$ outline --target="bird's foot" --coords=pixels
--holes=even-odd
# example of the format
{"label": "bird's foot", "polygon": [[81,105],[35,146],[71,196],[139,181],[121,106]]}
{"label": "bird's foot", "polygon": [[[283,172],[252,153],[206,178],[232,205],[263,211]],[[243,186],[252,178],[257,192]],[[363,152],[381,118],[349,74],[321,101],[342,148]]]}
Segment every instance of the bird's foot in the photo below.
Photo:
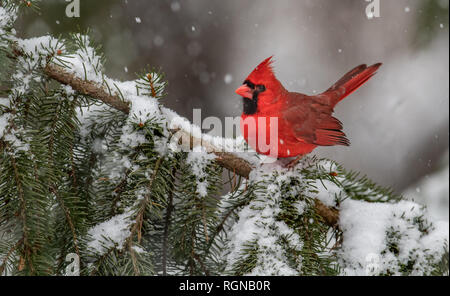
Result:
{"label": "bird's foot", "polygon": [[303,157],[304,156],[303,154],[299,154],[296,158],[285,165],[285,168],[292,169],[294,168]]}

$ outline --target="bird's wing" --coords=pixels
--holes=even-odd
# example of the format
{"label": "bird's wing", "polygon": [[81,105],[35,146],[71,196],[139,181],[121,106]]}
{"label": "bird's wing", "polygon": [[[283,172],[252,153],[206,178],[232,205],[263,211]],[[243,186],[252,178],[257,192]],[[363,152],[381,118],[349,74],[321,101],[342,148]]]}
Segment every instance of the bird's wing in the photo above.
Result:
{"label": "bird's wing", "polygon": [[342,129],[343,127],[341,122],[331,115],[333,110],[330,106],[320,103],[312,97],[305,96],[283,110],[282,117],[285,121],[286,125],[291,127],[295,138],[304,142],[320,146],[325,146],[340,145],[349,146],[350,143]]}

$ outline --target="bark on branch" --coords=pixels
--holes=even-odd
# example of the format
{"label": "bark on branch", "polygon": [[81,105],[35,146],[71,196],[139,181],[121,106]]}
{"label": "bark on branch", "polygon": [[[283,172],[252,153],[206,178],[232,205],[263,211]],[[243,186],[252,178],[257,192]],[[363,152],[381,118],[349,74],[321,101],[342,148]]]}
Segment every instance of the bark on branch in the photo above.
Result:
{"label": "bark on branch", "polygon": [[[103,87],[94,82],[88,80],[84,80],[67,71],[63,68],[49,63],[44,69],[45,74],[49,77],[65,85],[69,85],[75,90],[84,95],[97,99],[114,108],[127,114],[130,112],[130,108],[127,102],[125,102],[115,95],[108,94]],[[216,162],[221,166],[247,179],[253,167],[245,160],[231,153],[220,151],[220,149],[211,144],[201,139],[195,138],[186,131],[180,131],[187,134],[190,139],[190,148],[200,145],[204,147],[209,152],[217,155]],[[315,208],[317,213],[323,218],[325,223],[330,226],[335,227],[338,225],[339,213],[337,209],[329,207],[322,203],[319,199],[315,199]]]}
{"label": "bark on branch", "polygon": [[66,71],[61,67],[50,64],[48,64],[44,69],[45,74],[49,77],[61,83],[66,85],[70,85],[73,89],[83,94],[94,98],[100,100],[106,104],[118,110],[128,114],[130,110],[128,103],[123,101],[118,97],[109,95],[102,87],[91,81],[84,80]]}

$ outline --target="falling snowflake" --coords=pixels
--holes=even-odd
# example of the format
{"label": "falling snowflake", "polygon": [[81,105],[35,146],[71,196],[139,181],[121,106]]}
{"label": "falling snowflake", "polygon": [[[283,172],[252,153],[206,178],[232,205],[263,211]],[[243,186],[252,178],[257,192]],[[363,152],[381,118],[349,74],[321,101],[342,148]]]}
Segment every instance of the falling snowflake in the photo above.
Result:
{"label": "falling snowflake", "polygon": [[180,3],[177,1],[175,1],[171,3],[171,7],[170,5],[172,11],[175,12],[179,11],[181,7]]}
{"label": "falling snowflake", "polygon": [[224,77],[224,81],[226,84],[230,84],[233,80],[233,76],[231,74],[227,73]]}

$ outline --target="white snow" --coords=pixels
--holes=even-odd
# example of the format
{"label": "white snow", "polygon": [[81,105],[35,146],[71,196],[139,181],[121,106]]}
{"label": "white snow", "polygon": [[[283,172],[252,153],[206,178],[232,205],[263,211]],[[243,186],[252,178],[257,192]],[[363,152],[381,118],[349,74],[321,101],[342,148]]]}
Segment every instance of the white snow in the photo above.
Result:
{"label": "white snow", "polygon": [[316,197],[326,205],[331,207],[336,205],[336,197],[337,195],[338,197],[342,190],[334,183],[328,180],[315,180],[315,185],[318,189],[319,193]]}
{"label": "white snow", "polygon": [[27,39],[17,39],[18,44],[20,47],[24,52],[32,55],[41,54],[45,53],[43,49],[49,48],[53,48],[57,47],[58,41],[57,43],[57,39],[47,35],[43,35],[45,36],[31,38]]}
{"label": "white snow", "polygon": [[88,243],[88,247],[93,251],[102,254],[109,248],[114,247],[112,246],[117,245],[119,249],[123,248],[123,244],[127,238],[131,235],[130,227],[132,223],[129,216],[130,214],[127,212],[113,217],[110,220],[103,222],[91,228],[88,232],[88,235],[93,239]]}
{"label": "white snow", "polygon": [[124,148],[129,147],[136,147],[140,145],[141,144],[147,143],[147,139],[146,139],[144,134],[143,133],[133,132],[132,126],[128,125],[124,125],[122,128],[122,135],[120,138],[120,142],[122,142]]}
{"label": "white snow", "polygon": [[294,203],[293,206],[295,206],[298,211],[298,215],[302,215],[304,212],[307,205],[306,202],[302,201],[298,201]]}
{"label": "white snow", "polygon": [[[17,17],[17,8],[14,9],[10,11],[7,11],[4,7],[0,6],[0,36],[7,38],[7,32],[5,29],[10,26],[14,23]],[[0,39],[0,45],[2,42],[1,37]]]}
{"label": "white snow", "polygon": [[[9,122],[12,116],[10,113],[6,113],[4,114],[0,114],[0,138],[2,138]],[[6,108],[10,107],[10,102],[9,98],[1,98],[0,96],[0,107],[6,107]]]}
{"label": "white snow", "polygon": [[190,165],[192,172],[195,176],[197,180],[197,186],[196,190],[200,197],[204,197],[207,196],[208,190],[207,192],[208,183],[207,179],[208,175],[206,168],[211,161],[216,158],[216,155],[211,153],[208,154],[205,149],[201,146],[193,147],[193,151],[189,152],[188,156],[185,162]]}
{"label": "white snow", "polygon": [[[228,232],[228,249],[225,255],[227,259],[227,268],[231,269],[233,264],[238,261],[242,260],[242,251],[249,242],[255,241],[258,248],[257,262],[256,266],[248,275],[297,275],[299,272],[288,264],[284,249],[278,242],[280,236],[284,236],[289,237],[289,246],[294,249],[299,250],[302,248],[302,242],[299,236],[283,222],[276,218],[280,210],[279,204],[282,198],[279,186],[293,176],[292,172],[286,171],[274,170],[272,174],[267,175],[267,168],[275,165],[267,165],[260,169],[253,170],[250,176],[249,182],[257,182],[265,180],[267,186],[266,190],[262,189],[256,193],[256,198],[240,210],[238,220],[231,227]],[[297,258],[298,264],[296,268],[300,268],[301,262],[301,258]],[[299,202],[299,212],[304,207]],[[225,200],[224,206],[230,201]]]}
{"label": "white snow", "polygon": [[[414,224],[414,220],[424,215],[424,211],[420,205],[409,201],[401,201],[395,204],[389,203],[370,203],[353,200],[345,200],[340,207],[340,216],[339,225],[343,232],[343,242],[338,254],[340,262],[344,268],[343,273],[347,275],[372,275],[386,273],[401,274],[399,263],[407,265],[410,258],[415,258],[414,270],[413,274],[422,274],[430,271],[430,267],[426,262],[426,257],[430,255],[436,256],[436,260],[440,259],[443,253],[444,242],[448,240],[448,223],[440,222],[426,234],[421,233]],[[387,231],[395,231],[400,234],[399,238],[394,240],[398,247],[399,253],[396,255],[388,250],[387,241]]]}
{"label": "white snow", "polygon": [[[18,57],[20,67],[18,69],[13,75],[14,81],[15,79],[15,84],[13,88],[16,93],[25,93],[29,90],[31,81],[40,82],[40,76],[35,75],[33,72],[34,69],[39,66],[43,66],[46,61],[44,57],[49,53],[45,49],[53,48],[57,47],[57,39],[53,38],[49,36],[43,36],[23,40],[23,39],[14,38],[20,48],[26,53],[30,56],[30,58]],[[24,71],[20,69],[20,68],[27,69]],[[64,46],[59,48],[64,49]]]}
{"label": "white snow", "polygon": [[[448,242],[448,222],[439,221],[433,223],[423,206],[410,201],[402,201],[395,203],[376,203],[354,200],[348,198],[341,202],[339,209],[340,213],[339,227],[343,232],[343,243],[335,250],[343,275],[376,275],[389,273],[396,275],[402,275],[401,266],[412,265],[412,275],[430,274],[432,268],[427,260],[432,259],[434,263],[438,263],[444,253],[444,247]],[[265,188],[256,192],[256,198],[239,211],[237,220],[227,228],[228,234],[227,268],[231,269],[234,263],[242,260],[242,251],[249,242],[255,242],[258,247],[257,267],[248,275],[295,275],[299,272],[288,265],[282,249],[275,243],[279,237],[292,232],[283,222],[277,221],[276,217],[280,210],[279,203],[281,199],[280,186],[290,178],[301,179],[295,172],[286,170],[276,163],[257,168],[251,172],[249,182],[264,182]],[[342,192],[332,181],[324,180],[313,183],[320,193],[309,191],[305,188],[290,188],[295,196],[297,190],[310,197],[317,198],[329,206],[336,206],[335,195]],[[290,241],[293,247],[301,248],[302,242],[299,237],[292,235]],[[298,210],[299,216],[303,214],[307,205],[303,202],[293,203]],[[326,171],[332,171],[333,163],[324,161],[319,164]],[[232,195],[226,195],[220,204],[226,208],[231,201]],[[243,184],[239,190],[245,190]],[[421,227],[428,231],[420,231]],[[302,259],[298,258],[299,265]],[[309,223],[315,223],[313,219]]]}
{"label": "white snow", "polygon": [[103,73],[103,66],[101,62],[101,57],[96,53],[94,48],[90,46],[90,38],[86,36],[79,35],[78,38],[84,39],[86,44],[86,48],[79,48],[75,54],[60,56],[58,59],[70,66],[70,68],[66,70],[73,73],[79,77],[88,80],[93,81],[101,85],[103,82],[102,71]]}
{"label": "white snow", "polygon": [[91,125],[98,120],[98,116],[99,112],[104,112],[105,108],[106,109],[104,105],[100,105],[94,104],[96,105],[92,105],[80,108],[76,110],[77,114],[77,117],[80,123],[79,127],[80,129],[80,134],[82,138],[82,140],[86,139],[89,135],[91,131]]}
{"label": "white snow", "polygon": [[131,100],[130,117],[132,118],[135,116],[142,124],[149,120],[157,116],[159,117],[160,112],[159,111],[159,107],[158,102],[154,99],[147,97],[127,94],[127,98],[130,102]]}
{"label": "white snow", "polygon": [[18,152],[19,151],[29,151],[30,147],[31,146],[27,143],[25,143],[17,137],[17,134],[21,132],[19,132],[13,129],[12,128],[9,132],[9,133],[3,135],[4,142],[5,141],[9,143],[9,145],[13,147],[14,151]]}

